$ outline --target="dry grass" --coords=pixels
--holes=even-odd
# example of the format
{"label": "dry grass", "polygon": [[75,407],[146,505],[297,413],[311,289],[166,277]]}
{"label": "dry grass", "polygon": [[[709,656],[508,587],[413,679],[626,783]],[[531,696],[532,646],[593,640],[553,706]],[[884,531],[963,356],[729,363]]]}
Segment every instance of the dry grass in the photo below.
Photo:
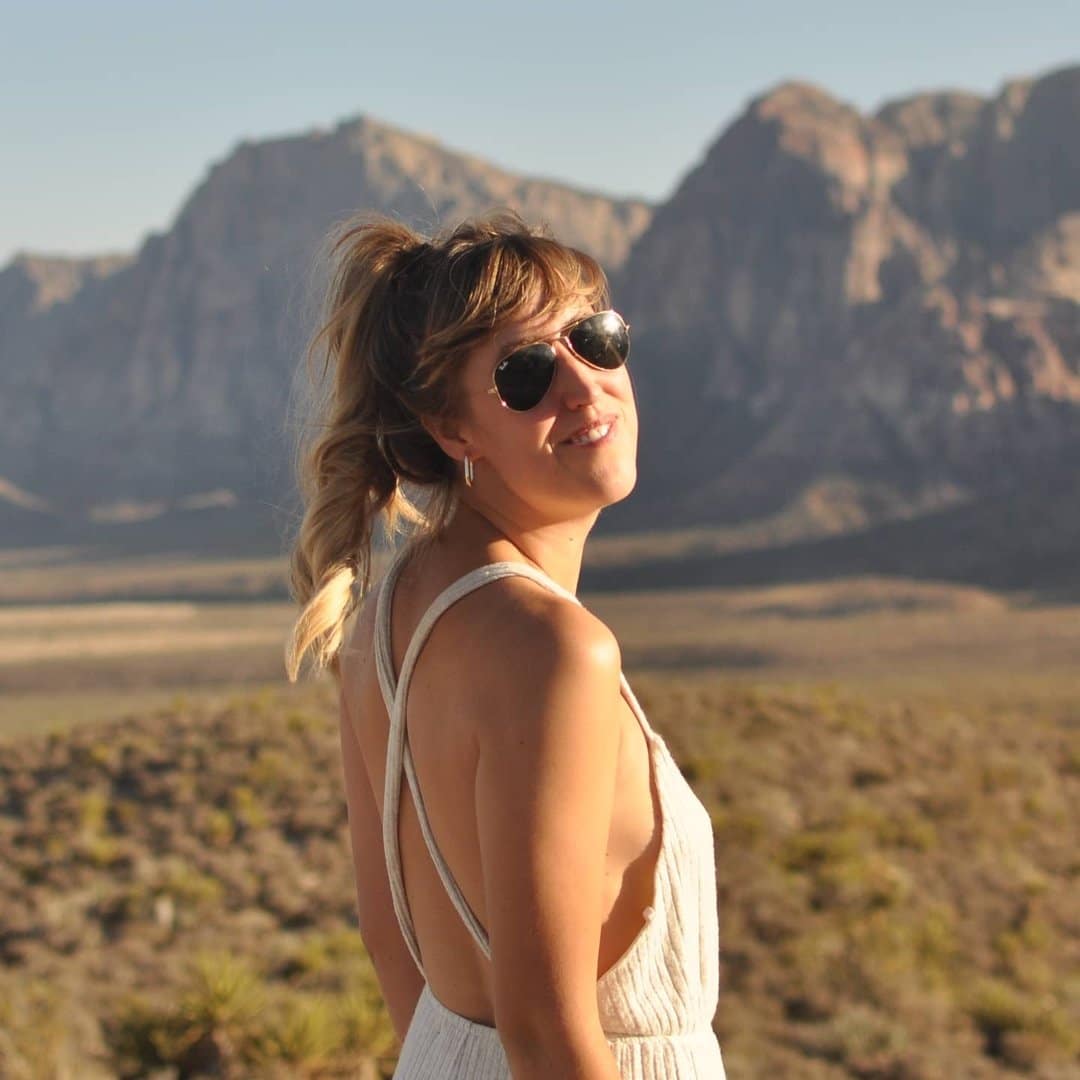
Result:
{"label": "dry grass", "polygon": [[[626,674],[712,816],[717,840],[723,984],[717,1024],[731,1076],[895,1080],[1024,1076],[1060,1080],[1080,1073],[1080,932],[1074,899],[1080,873],[1074,808],[1080,803],[1080,612],[963,587],[870,578],[792,586],[582,596],[620,637]],[[282,686],[281,644],[292,613],[287,604],[175,601],[0,608],[0,855],[0,1075],[336,1076],[390,1074],[395,1050],[370,964],[356,933],[332,697],[327,683]]]}
{"label": "dry grass", "polygon": [[[944,709],[906,699],[865,698],[835,684],[747,685],[713,673],[630,672],[635,692],[712,815],[717,842],[723,989],[717,1027],[733,1077],[1068,1077],[1077,1066],[1080,944],[1073,900],[1079,871],[1073,813],[1080,791],[1075,698],[1069,710],[987,707],[955,697]],[[194,1076],[200,1063],[231,1075],[352,1075],[363,1058],[389,1072],[394,1045],[366,955],[356,935],[331,686],[318,682],[288,693],[271,690],[187,702],[58,735],[0,740],[0,882],[8,899],[0,915],[0,1046],[18,1061],[45,1045],[49,1060],[72,1061],[73,1048],[99,1046],[99,1061],[125,1077],[169,1067]]]}

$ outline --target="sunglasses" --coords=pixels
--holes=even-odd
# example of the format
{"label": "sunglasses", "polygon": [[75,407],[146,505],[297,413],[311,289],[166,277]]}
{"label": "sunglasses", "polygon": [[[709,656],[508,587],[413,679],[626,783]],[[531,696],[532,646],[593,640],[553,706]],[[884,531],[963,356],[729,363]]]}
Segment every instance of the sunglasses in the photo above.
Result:
{"label": "sunglasses", "polygon": [[493,371],[493,386],[486,391],[498,395],[504,406],[514,411],[523,412],[534,408],[542,401],[553,381],[557,365],[556,342],[563,342],[583,362],[596,369],[615,370],[626,363],[630,348],[629,325],[615,310],[605,310],[582,318],[570,324],[554,337],[519,347],[499,361]]}

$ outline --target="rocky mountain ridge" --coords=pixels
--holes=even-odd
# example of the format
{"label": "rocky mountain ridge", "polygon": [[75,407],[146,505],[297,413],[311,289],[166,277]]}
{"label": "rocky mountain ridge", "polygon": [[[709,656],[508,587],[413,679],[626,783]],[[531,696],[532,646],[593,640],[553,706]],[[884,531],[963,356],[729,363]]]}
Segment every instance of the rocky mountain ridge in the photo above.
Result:
{"label": "rocky mountain ridge", "polygon": [[[1080,218],[1079,66],[1007,85],[990,101],[966,94],[926,94],[888,104],[868,118],[814,86],[789,82],[754,100],[654,217],[621,273],[621,297],[635,319],[644,429],[651,441],[638,505],[675,522],[729,522],[775,513],[840,476],[862,487],[864,520],[873,522],[883,501],[918,511],[1005,490],[1080,465]],[[613,511],[632,521],[633,506]]]}
{"label": "rocky mountain ridge", "polygon": [[245,507],[285,503],[289,489],[290,383],[306,329],[308,260],[329,221],[362,205],[427,226],[509,204],[598,255],[613,273],[617,302],[635,326],[633,370],[642,422],[638,486],[631,499],[604,512],[601,532],[778,521],[777,536],[824,537],[960,507],[1021,492],[1026,504],[1070,487],[1080,456],[1080,66],[1007,83],[991,98],[960,92],[918,94],[886,104],[869,117],[808,82],[786,82],[753,99],[660,208],[612,200],[518,177],[362,117],[310,135],[241,145],[198,186],[167,235],[152,237],[132,260],[91,270],[12,266],[0,272],[0,477],[50,506],[173,506],[209,491],[231,490]]}

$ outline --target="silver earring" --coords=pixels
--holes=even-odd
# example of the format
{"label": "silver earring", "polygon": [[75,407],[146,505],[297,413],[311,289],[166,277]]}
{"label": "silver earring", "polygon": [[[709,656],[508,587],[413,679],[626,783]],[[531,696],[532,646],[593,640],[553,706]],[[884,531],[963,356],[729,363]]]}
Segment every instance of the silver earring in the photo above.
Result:
{"label": "silver earring", "polygon": [[464,478],[467,486],[472,486],[474,478],[474,466],[467,453],[464,458]]}

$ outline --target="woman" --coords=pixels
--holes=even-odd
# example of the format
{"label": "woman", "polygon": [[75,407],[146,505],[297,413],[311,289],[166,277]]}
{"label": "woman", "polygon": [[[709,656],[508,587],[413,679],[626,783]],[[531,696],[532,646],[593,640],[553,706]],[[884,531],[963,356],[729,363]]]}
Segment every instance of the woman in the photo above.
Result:
{"label": "woman", "polygon": [[[722,1078],[721,1053],[711,1026],[719,992],[716,896],[711,821],[647,720],[623,675],[617,639],[575,596],[585,541],[602,508],[628,496],[636,481],[637,414],[628,368],[629,329],[609,304],[606,278],[596,261],[502,214],[465,224],[432,241],[386,219],[347,224],[332,247],[334,273],[312,355],[324,355],[333,384],[302,474],[307,506],[291,565],[295,593],[302,607],[286,657],[293,680],[306,653],[338,677],[344,771],[362,932],[402,1044],[397,1078]],[[378,521],[392,538],[404,519],[410,532],[371,593],[373,528]],[[408,499],[403,482],[423,496],[423,506]]]}

